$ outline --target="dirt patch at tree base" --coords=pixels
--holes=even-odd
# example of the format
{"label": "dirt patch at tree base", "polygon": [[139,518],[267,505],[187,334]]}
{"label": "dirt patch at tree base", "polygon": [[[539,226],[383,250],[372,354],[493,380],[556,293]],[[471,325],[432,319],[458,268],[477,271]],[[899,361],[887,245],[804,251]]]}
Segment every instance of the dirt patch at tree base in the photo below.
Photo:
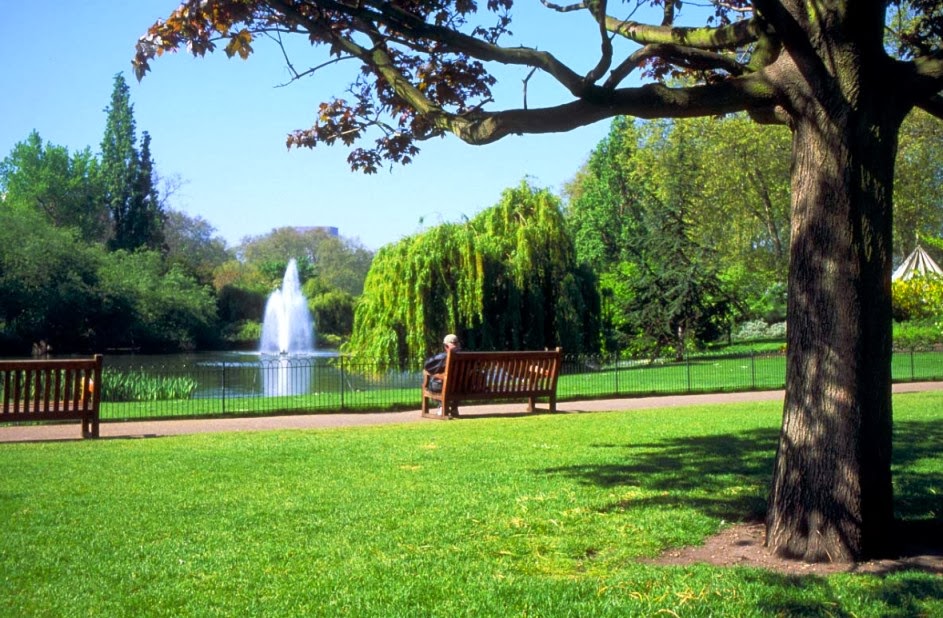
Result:
{"label": "dirt patch at tree base", "polygon": [[732,525],[706,540],[703,545],[670,550],[648,563],[660,565],[686,565],[702,563],[718,566],[740,566],[764,569],[788,575],[825,575],[844,572],[855,573],[883,574],[904,570],[916,570],[943,575],[943,539],[939,533],[943,522],[932,522],[933,525],[908,527],[895,540],[897,558],[871,560],[852,564],[838,563],[809,563],[783,558],[774,554],[765,545],[765,526],[761,523],[745,523]]}

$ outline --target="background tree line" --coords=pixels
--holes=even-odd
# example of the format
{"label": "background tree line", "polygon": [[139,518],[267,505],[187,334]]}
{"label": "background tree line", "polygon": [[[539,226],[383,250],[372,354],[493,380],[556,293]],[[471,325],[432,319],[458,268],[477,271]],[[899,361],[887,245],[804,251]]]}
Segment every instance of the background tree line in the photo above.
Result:
{"label": "background tree line", "polygon": [[[674,354],[729,338],[745,323],[751,335],[782,334],[782,329],[763,330],[785,320],[789,232],[789,132],[781,127],[754,124],[744,116],[639,122],[619,118],[564,189],[562,198],[525,183],[506,191],[500,203],[462,224],[445,224],[386,247],[376,256],[358,243],[317,228],[280,228],[228,248],[209,222],[168,207],[177,183],[159,177],[150,153],[151,136],[145,131],[139,144],[126,82],[116,75],[99,155],[87,148],[76,153],[42,140],[35,130],[0,163],[0,346],[5,353],[23,353],[41,339],[62,352],[127,348],[148,351],[255,346],[267,295],[279,284],[288,260],[295,257],[315,321],[320,346],[337,346],[350,338],[346,350],[392,359],[421,356],[436,348],[442,332],[458,330],[469,345],[481,349],[563,347],[569,351],[617,351],[635,354]],[[936,259],[943,254],[943,133],[939,124],[916,110],[904,124],[898,156],[894,252],[900,262],[919,239]],[[926,308],[912,286],[901,286],[900,318],[915,318],[938,337],[937,310]]]}
{"label": "background tree line", "polygon": [[306,286],[322,342],[335,342],[351,332],[354,299],[360,292],[372,254],[358,243],[317,229],[284,229],[244,240],[238,248],[230,249],[208,221],[172,209],[167,204],[179,181],[160,178],[151,155],[151,137],[145,130],[139,141],[127,85],[120,73],[115,78],[99,153],[87,147],[77,153],[43,140],[35,129],[0,162],[0,354],[26,355],[34,344],[43,340],[57,353],[131,349],[149,352],[257,345],[263,307],[268,294],[278,286],[288,260],[295,256],[304,267]]}

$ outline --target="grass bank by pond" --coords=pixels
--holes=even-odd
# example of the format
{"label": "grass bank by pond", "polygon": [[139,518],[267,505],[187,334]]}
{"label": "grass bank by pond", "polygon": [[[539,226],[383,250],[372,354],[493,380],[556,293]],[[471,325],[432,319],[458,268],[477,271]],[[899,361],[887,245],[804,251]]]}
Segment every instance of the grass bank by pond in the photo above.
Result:
{"label": "grass bank by pond", "polygon": [[[0,445],[0,515],[4,522],[0,559],[0,614],[12,616],[649,616],[888,616],[943,615],[943,579],[938,575],[904,571],[883,576],[842,574],[823,577],[789,577],[748,568],[660,567],[639,562],[672,547],[699,543],[722,527],[763,511],[781,413],[780,402],[577,415],[562,415],[321,430],[194,435],[154,439]],[[943,518],[943,392],[895,395],[895,485],[899,517],[909,519]]]}

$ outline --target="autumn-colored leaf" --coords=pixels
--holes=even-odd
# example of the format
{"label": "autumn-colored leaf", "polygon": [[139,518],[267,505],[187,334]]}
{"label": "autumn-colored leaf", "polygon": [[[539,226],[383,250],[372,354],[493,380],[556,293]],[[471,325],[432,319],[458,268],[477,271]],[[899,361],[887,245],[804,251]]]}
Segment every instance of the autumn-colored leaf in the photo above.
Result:
{"label": "autumn-colored leaf", "polygon": [[247,29],[243,29],[231,37],[225,48],[225,52],[230,58],[237,54],[243,59],[246,60],[253,50],[251,45],[252,39],[252,35]]}

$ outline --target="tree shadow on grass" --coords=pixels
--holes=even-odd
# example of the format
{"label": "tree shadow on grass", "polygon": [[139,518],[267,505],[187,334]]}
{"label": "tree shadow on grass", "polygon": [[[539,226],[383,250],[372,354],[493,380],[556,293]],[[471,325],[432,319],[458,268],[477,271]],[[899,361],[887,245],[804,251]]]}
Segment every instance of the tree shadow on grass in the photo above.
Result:
{"label": "tree shadow on grass", "polygon": [[916,421],[896,422],[894,428],[894,442],[893,465],[895,492],[895,514],[900,520],[937,520],[943,523],[943,419],[932,421]]}
{"label": "tree shadow on grass", "polygon": [[[766,571],[758,571],[745,577],[746,581],[772,591],[756,602],[760,615],[781,616],[823,617],[852,617],[861,615],[859,607],[879,612],[881,616],[895,616],[902,617],[935,615],[932,610],[943,601],[943,581],[939,577],[911,571],[894,578],[883,577],[876,585],[857,589],[851,594],[843,582],[834,582],[826,577],[811,575],[804,576],[788,575]],[[850,600],[858,595],[864,597],[855,601]],[[858,608],[849,607],[853,602]]]}
{"label": "tree shadow on grass", "polygon": [[[765,492],[772,473],[778,430],[759,429],[739,433],[689,437],[647,443],[595,444],[595,448],[610,449],[616,453],[611,463],[577,465],[546,469],[546,473],[571,477],[582,483],[608,488],[621,487],[634,487],[645,490],[648,495],[631,500],[631,505],[619,501],[603,507],[603,511],[619,510],[632,506],[686,506],[695,508],[712,517],[735,521],[760,519],[765,512]],[[731,487],[754,488],[745,492],[732,492]]]}
{"label": "tree shadow on grass", "polygon": [[[595,444],[595,448],[613,450],[609,463],[577,465],[545,469],[546,473],[571,477],[582,483],[608,488],[624,487],[642,489],[644,494],[602,506],[599,510],[606,512],[649,506],[693,508],[710,517],[737,522],[762,522],[766,511],[766,496],[771,478],[778,434],[775,429],[756,429],[742,432],[678,438],[645,443]],[[899,421],[895,423],[893,468],[897,525],[888,534],[894,535],[895,554],[900,557],[943,556],[943,419],[927,421]],[[915,563],[910,562],[899,568],[912,568]],[[893,572],[898,567],[888,567],[885,572]],[[935,566],[925,570],[936,571]]]}
{"label": "tree shadow on grass", "polygon": [[[742,497],[730,495],[730,487],[739,485],[763,487],[763,501],[772,473],[778,430],[756,429],[743,432],[678,438],[646,443],[596,444],[595,448],[623,451],[619,462],[568,466],[545,469],[547,473],[567,476],[588,484],[604,487],[637,487],[657,493],[647,500],[649,504],[684,503],[702,509],[705,514],[718,517],[762,515],[765,507],[758,514],[755,508],[744,510]],[[894,429],[894,457],[895,507],[899,519],[943,519],[943,419],[930,421],[898,421]]]}

